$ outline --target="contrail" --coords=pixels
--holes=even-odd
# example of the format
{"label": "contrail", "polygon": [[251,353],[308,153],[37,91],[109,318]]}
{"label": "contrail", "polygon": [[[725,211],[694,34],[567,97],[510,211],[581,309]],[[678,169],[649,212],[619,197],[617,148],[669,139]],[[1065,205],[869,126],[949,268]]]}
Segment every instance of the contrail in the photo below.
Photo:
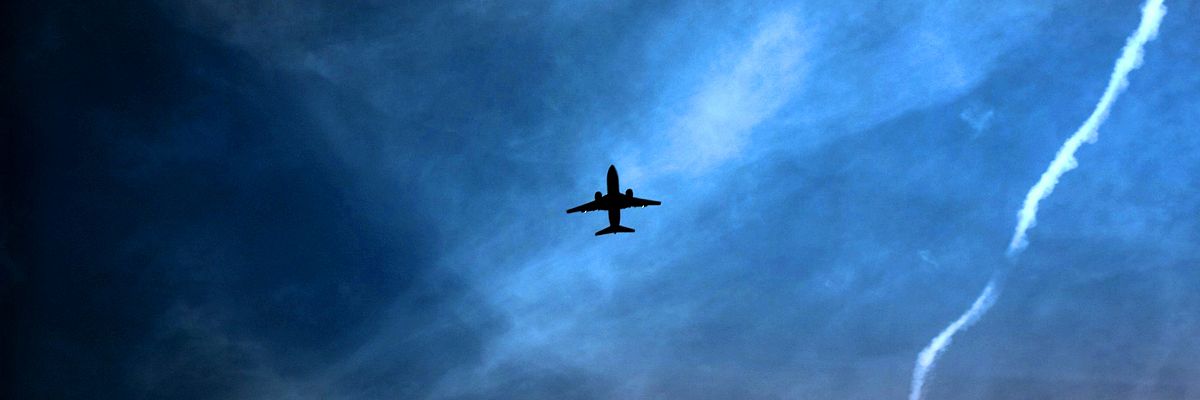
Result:
{"label": "contrail", "polygon": [[[1013,261],[1027,246],[1026,232],[1035,224],[1039,202],[1050,195],[1061,176],[1078,165],[1074,153],[1085,143],[1092,143],[1097,139],[1098,129],[1108,116],[1115,101],[1128,85],[1128,74],[1142,65],[1144,44],[1156,37],[1161,21],[1167,11],[1162,0],[1149,0],[1142,6],[1142,18],[1135,32],[1128,39],[1115,65],[1104,93],[1089,117],[1063,145],[1036,184],[1030,189],[1018,214],[1018,223],[1005,254]],[[918,355],[915,365],[909,400],[920,400],[925,380],[940,355],[946,350],[955,334],[971,326],[987,312],[999,296],[999,287],[1003,284],[1006,267],[994,275],[968,310],[936,336]]]}
{"label": "contrail", "polygon": [[909,400],[920,400],[926,376],[931,369],[938,356],[948,347],[954,335],[959,331],[967,328],[979,319],[994,303],[998,292],[997,288],[1001,281],[999,273],[990,280],[981,293],[966,312],[948,326],[932,340],[930,344],[919,353],[916,361]]}
{"label": "contrail", "polygon": [[1084,143],[1091,143],[1096,140],[1099,126],[1106,120],[1115,101],[1128,85],[1127,75],[1142,64],[1144,44],[1156,37],[1162,19],[1166,12],[1163,0],[1148,0],[1143,7],[1141,21],[1136,31],[1128,39],[1110,77],[1109,82],[1100,100],[1089,117],[1062,146],[1047,169],[1027,194],[1022,208],[1018,213],[1018,223],[1009,245],[1007,253],[1009,257],[1015,257],[1027,246],[1026,231],[1036,224],[1036,216],[1039,201],[1050,195],[1061,176],[1078,165],[1074,153]]}

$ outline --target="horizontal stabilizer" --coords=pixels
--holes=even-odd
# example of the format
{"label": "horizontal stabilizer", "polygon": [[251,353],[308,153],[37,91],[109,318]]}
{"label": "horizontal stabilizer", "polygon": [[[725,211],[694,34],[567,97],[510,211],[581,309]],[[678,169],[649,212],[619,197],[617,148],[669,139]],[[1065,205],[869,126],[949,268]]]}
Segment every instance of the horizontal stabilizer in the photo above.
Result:
{"label": "horizontal stabilizer", "polygon": [[612,225],[595,233],[596,236],[607,234],[624,233],[631,233],[636,231],[634,229],[618,225]]}

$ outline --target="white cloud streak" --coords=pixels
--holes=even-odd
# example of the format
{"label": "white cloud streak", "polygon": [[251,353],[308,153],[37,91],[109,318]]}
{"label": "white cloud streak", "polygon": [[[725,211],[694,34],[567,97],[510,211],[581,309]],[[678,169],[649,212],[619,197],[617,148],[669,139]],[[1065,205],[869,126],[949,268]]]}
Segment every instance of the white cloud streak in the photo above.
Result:
{"label": "white cloud streak", "polygon": [[[1128,39],[1115,65],[1104,93],[1089,117],[1062,146],[1047,169],[1027,194],[1022,208],[1018,213],[1018,222],[1006,253],[1010,259],[1015,259],[1027,246],[1026,232],[1035,224],[1039,202],[1050,195],[1061,176],[1078,165],[1074,153],[1085,143],[1092,143],[1097,139],[1098,129],[1108,116],[1116,99],[1128,85],[1128,74],[1142,65],[1143,48],[1146,43],[1155,38],[1166,10],[1162,0],[1147,0],[1142,9],[1142,18],[1136,31]],[[1003,274],[997,274],[990,281],[969,309],[934,338],[918,355],[913,375],[909,400],[917,400],[921,398],[926,377],[933,369],[938,358],[949,346],[955,334],[969,327],[983,317],[998,298],[997,286],[1002,284]]]}
{"label": "white cloud streak", "polygon": [[1007,251],[1008,257],[1016,257],[1027,245],[1027,231],[1035,225],[1039,202],[1050,195],[1062,175],[1078,166],[1074,153],[1085,143],[1092,143],[1097,139],[1099,127],[1107,118],[1115,101],[1128,85],[1128,74],[1142,65],[1143,48],[1146,43],[1156,37],[1160,23],[1166,12],[1163,0],[1148,0],[1143,7],[1141,22],[1133,35],[1128,38],[1121,55],[1116,63],[1107,86],[1100,100],[1089,117],[1062,146],[1047,169],[1028,193],[1018,214],[1018,222]]}
{"label": "white cloud streak", "polygon": [[933,339],[930,344],[919,353],[915,365],[909,398],[911,400],[919,400],[923,392],[923,388],[927,375],[932,369],[936,360],[949,346],[955,334],[968,328],[976,322],[987,312],[994,303],[999,293],[998,287],[1001,280],[999,275],[992,278],[966,312],[948,326]]}

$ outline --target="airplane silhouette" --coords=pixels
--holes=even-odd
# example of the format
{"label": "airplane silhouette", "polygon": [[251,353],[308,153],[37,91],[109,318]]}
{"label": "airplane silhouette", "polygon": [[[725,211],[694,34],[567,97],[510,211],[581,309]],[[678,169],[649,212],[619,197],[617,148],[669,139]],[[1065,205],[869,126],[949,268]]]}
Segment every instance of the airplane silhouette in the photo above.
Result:
{"label": "airplane silhouette", "polygon": [[626,232],[631,234],[635,230],[620,225],[620,210],[625,208],[654,206],[661,205],[659,201],[644,199],[633,197],[633,189],[627,189],[623,195],[619,190],[618,175],[614,165],[610,165],[607,174],[607,186],[608,194],[603,196],[601,192],[595,192],[595,200],[567,210],[567,213],[599,211],[608,211],[610,226],[594,233],[596,236]]}

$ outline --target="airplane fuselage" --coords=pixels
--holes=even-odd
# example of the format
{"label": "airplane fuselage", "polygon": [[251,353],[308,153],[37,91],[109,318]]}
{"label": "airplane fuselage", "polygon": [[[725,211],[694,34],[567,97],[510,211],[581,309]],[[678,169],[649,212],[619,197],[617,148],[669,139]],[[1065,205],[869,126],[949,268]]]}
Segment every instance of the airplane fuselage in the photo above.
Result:
{"label": "airplane fuselage", "polygon": [[608,211],[610,226],[596,233],[596,235],[625,232],[630,233],[635,230],[620,225],[621,216],[620,209],[635,207],[643,207],[662,204],[659,201],[634,198],[632,189],[627,189],[623,194],[619,188],[619,178],[615,166],[611,165],[607,172],[606,183],[607,194],[596,192],[594,201],[566,211],[569,212]]}
{"label": "airplane fuselage", "polygon": [[619,178],[615,166],[611,165],[607,172],[607,188],[608,196],[620,195],[619,182]]}

